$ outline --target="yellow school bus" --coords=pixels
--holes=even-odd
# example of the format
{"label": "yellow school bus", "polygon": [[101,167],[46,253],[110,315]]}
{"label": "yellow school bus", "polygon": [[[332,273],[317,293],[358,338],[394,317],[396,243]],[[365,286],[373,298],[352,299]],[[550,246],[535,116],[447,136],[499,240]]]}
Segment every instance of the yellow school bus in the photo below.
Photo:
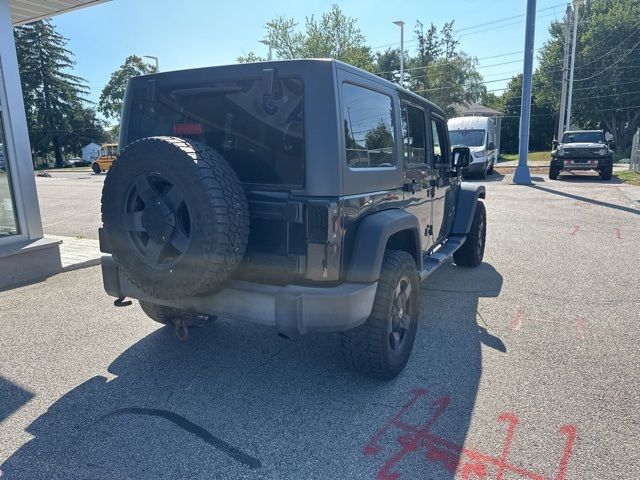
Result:
{"label": "yellow school bus", "polygon": [[113,162],[116,158],[118,154],[118,143],[108,143],[102,145],[99,156],[92,164],[92,170],[97,174],[109,170]]}

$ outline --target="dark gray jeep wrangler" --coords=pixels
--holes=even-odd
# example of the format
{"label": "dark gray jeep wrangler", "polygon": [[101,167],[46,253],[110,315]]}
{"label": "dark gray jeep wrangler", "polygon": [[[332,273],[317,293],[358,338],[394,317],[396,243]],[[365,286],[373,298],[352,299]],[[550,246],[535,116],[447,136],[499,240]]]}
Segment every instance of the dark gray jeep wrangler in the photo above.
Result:
{"label": "dark gray jeep wrangler", "polygon": [[104,287],[121,305],[125,296],[138,299],[145,313],[155,321],[184,328],[197,321],[218,316],[267,324],[287,338],[313,331],[340,331],[345,358],[360,372],[384,378],[396,377],[408,360],[419,323],[419,283],[452,256],[458,265],[471,267],[481,264],[485,245],[486,218],[483,186],[461,182],[460,170],[469,163],[469,148],[451,149],[443,110],[426,100],[380,78],[340,62],[326,59],[245,64],[156,74],[131,79],[127,88],[120,135],[121,153],[108,174],[103,188],[101,242]]}
{"label": "dark gray jeep wrangler", "polygon": [[568,131],[563,134],[560,142],[554,140],[548,177],[552,180],[556,180],[562,171],[585,170],[593,170],[598,171],[602,180],[608,180],[612,179],[613,161],[612,142],[606,142],[605,133],[601,130],[583,130],[579,131]]}

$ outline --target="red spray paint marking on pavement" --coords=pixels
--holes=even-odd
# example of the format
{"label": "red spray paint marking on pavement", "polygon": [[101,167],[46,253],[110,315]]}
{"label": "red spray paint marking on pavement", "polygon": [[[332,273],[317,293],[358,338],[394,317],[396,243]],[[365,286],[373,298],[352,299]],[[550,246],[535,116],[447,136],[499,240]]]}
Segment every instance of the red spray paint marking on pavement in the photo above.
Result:
{"label": "red spray paint marking on pavement", "polygon": [[579,340],[584,340],[585,336],[584,334],[585,324],[585,317],[581,315],[577,315],[575,320],[576,324],[576,338]]}
{"label": "red spray paint marking on pavement", "polygon": [[435,410],[423,426],[411,425],[402,421],[402,416],[416,405],[420,398],[426,396],[427,391],[423,389],[415,389],[411,397],[400,410],[375,433],[364,449],[365,456],[373,455],[382,451],[381,440],[393,427],[398,427],[401,432],[397,438],[401,448],[386,461],[377,474],[377,480],[398,480],[402,473],[395,471],[402,459],[424,447],[426,460],[434,464],[439,464],[447,471],[454,474],[458,472],[463,480],[475,478],[486,479],[489,471],[495,471],[495,480],[504,480],[506,473],[512,480],[515,476],[532,480],[565,480],[569,462],[577,436],[576,428],[571,425],[565,425],[560,428],[560,433],[566,437],[563,451],[557,473],[553,478],[509,463],[508,458],[512,445],[516,427],[519,421],[515,413],[501,413],[497,421],[508,424],[501,456],[495,457],[454,443],[430,433],[431,426],[445,413],[450,401],[450,397],[441,397],[430,404]]}
{"label": "red spray paint marking on pavement", "polygon": [[621,234],[621,230],[619,228],[615,228],[615,234],[617,238],[617,239],[621,240],[623,239]]}
{"label": "red spray paint marking on pavement", "polygon": [[575,225],[573,228],[573,230],[570,234],[570,235],[575,236],[579,229],[579,225]]}
{"label": "red spray paint marking on pavement", "polygon": [[520,306],[516,306],[516,313],[510,324],[512,331],[516,331],[520,329],[522,325],[522,320],[523,316],[522,307]]}

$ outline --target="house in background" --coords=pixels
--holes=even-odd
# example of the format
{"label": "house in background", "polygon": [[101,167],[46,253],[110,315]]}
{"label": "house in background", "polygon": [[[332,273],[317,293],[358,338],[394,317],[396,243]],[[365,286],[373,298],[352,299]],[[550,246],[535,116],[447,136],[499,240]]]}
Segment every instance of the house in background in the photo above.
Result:
{"label": "house in background", "polygon": [[82,159],[88,162],[92,162],[98,158],[100,153],[101,145],[94,143],[90,143],[82,148]]}

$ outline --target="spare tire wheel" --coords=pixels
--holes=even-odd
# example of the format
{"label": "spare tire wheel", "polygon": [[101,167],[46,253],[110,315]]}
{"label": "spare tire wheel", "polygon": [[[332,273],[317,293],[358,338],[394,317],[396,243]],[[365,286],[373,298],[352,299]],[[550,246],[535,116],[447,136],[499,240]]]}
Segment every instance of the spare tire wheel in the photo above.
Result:
{"label": "spare tire wheel", "polygon": [[149,137],[131,143],[124,149],[107,174],[102,195],[102,222],[106,242],[121,271],[131,282],[148,295],[160,298],[172,298],[209,293],[218,290],[244,256],[249,232],[249,216],[246,198],[241,184],[233,169],[219,153],[202,143],[175,137]]}

